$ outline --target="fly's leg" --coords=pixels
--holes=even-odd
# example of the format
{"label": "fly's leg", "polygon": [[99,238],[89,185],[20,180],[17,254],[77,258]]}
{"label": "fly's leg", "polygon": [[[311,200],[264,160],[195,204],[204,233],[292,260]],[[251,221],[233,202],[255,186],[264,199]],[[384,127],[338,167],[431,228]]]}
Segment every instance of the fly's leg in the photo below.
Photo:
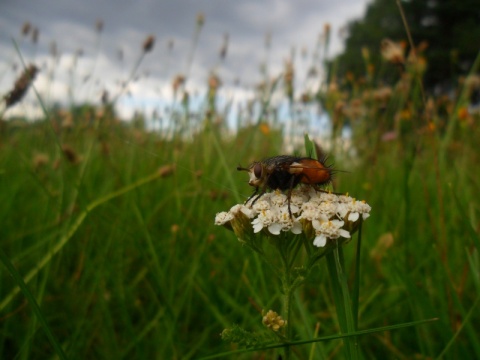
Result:
{"label": "fly's leg", "polygon": [[[259,188],[257,187],[256,186],[255,190],[251,196],[245,201],[245,205],[248,204],[249,201],[254,197],[256,196],[254,195],[257,195]],[[251,205],[253,205],[253,203],[258,199],[255,199]]]}
{"label": "fly's leg", "polygon": [[247,200],[245,203],[246,205],[252,199],[253,199],[251,203],[250,202],[250,206],[253,206],[260,197],[264,195],[266,191],[266,187],[262,188],[261,192],[258,195],[259,189],[258,187],[257,187],[254,192]]}
{"label": "fly's leg", "polygon": [[291,197],[294,186],[295,177],[293,175],[290,179],[289,189],[287,195],[288,209],[290,218],[293,222],[293,216],[291,210],[291,205],[290,207],[291,201]]}

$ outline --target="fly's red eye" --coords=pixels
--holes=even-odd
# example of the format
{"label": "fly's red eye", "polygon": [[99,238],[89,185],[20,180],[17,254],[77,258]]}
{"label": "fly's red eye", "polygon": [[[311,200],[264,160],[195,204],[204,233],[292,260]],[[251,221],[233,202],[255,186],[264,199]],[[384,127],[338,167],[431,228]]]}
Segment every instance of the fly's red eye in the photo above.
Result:
{"label": "fly's red eye", "polygon": [[260,179],[262,174],[262,165],[259,163],[255,164],[255,165],[253,169],[253,172],[256,178]]}

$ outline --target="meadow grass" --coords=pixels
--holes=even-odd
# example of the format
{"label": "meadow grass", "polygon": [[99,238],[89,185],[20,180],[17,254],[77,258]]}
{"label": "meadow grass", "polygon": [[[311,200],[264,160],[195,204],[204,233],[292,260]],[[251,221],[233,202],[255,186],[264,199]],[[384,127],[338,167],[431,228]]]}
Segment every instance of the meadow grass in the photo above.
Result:
{"label": "meadow grass", "polygon": [[[271,270],[264,265],[258,255],[241,245],[232,233],[214,225],[215,214],[245,200],[251,192],[244,174],[236,172],[236,165],[282,153],[285,134],[262,117],[242,120],[234,135],[226,135],[222,123],[213,122],[213,114],[222,112],[207,98],[201,129],[186,138],[183,125],[165,132],[150,132],[137,123],[118,122],[108,106],[80,108],[61,114],[46,108],[45,119],[32,123],[2,122],[0,132],[0,225],[2,267],[0,271],[1,358],[33,359],[38,358],[138,358],[185,359],[205,357],[240,349],[221,340],[219,333],[235,324],[250,331],[262,331],[261,311],[281,307],[282,296]],[[344,247],[346,276],[352,286],[358,286],[358,331],[436,318],[434,322],[357,336],[359,358],[480,358],[479,328],[480,274],[477,195],[480,185],[476,169],[479,159],[477,144],[479,114],[465,113],[469,97],[460,87],[455,99],[433,98],[426,104],[417,81],[421,75],[409,69],[385,98],[376,93],[382,90],[371,84],[347,78],[348,92],[342,90],[340,82],[310,101],[320,101],[334,123],[330,152],[336,168],[348,171],[337,175],[334,190],[365,200],[372,206],[371,218],[363,225],[360,263],[356,265],[356,239]],[[342,325],[337,316],[338,301],[334,298],[334,282],[324,261],[294,294],[290,326],[294,341],[307,343],[292,346],[292,358],[317,359],[342,357],[344,345],[338,338]],[[269,349],[228,355],[235,358],[277,358],[283,349]],[[349,153],[338,144],[338,131],[349,120],[353,131]],[[388,141],[381,136],[394,129],[396,137]],[[316,337],[326,337],[326,341],[310,342]],[[66,115],[71,117],[70,125],[64,127]],[[259,99],[267,107],[273,106]]]}

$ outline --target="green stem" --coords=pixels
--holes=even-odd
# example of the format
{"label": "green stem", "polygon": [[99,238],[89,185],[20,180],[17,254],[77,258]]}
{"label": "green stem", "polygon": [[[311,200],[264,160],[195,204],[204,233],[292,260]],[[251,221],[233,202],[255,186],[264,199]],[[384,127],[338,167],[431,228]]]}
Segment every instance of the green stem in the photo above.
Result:
{"label": "green stem", "polygon": [[[283,294],[282,315],[286,321],[286,325],[284,330],[284,334],[286,342],[290,343],[292,339],[291,312],[291,305],[296,279],[292,278],[292,268],[293,268],[295,259],[298,253],[298,247],[294,246],[292,247],[291,239],[283,238],[279,245],[278,249],[282,260],[282,279],[281,277]],[[291,346],[285,346],[284,360],[289,360],[291,356]]]}
{"label": "green stem", "polygon": [[358,321],[359,303],[360,281],[360,267],[361,245],[361,237],[363,220],[361,218],[360,222],[358,232],[357,244],[355,262],[355,271],[353,288],[352,299],[352,308],[354,319],[354,325],[356,331],[358,328]]}
{"label": "green stem", "polygon": [[[338,320],[342,334],[355,332],[355,320],[352,308],[352,304],[348,288],[347,278],[344,271],[345,267],[342,247],[337,242],[334,249],[326,255],[327,263],[332,282],[332,287],[337,313]],[[358,353],[357,338],[355,337],[344,338],[345,352],[345,359],[359,359]]]}
{"label": "green stem", "polygon": [[[284,273],[282,281],[283,289],[283,305],[282,314],[287,323],[286,322],[285,332],[284,334],[287,342],[291,342],[291,314],[290,310],[293,291],[292,283],[291,278],[290,268],[286,267]],[[285,346],[285,360],[290,359],[291,350],[290,346]]]}

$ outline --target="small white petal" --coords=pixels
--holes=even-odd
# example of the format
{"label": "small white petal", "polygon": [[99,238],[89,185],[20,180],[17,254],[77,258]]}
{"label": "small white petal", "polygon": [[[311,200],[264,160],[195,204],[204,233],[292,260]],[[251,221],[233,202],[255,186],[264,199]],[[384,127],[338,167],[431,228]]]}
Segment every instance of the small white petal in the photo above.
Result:
{"label": "small white petal", "polygon": [[350,238],[351,236],[351,235],[348,231],[343,229],[339,229],[338,232],[339,236],[343,237],[344,238]]}
{"label": "small white petal", "polygon": [[314,229],[319,230],[320,230],[321,226],[322,223],[318,220],[317,219],[313,219],[311,222]]}
{"label": "small white petal", "polygon": [[360,214],[357,212],[351,212],[348,217],[348,220],[354,222],[356,222],[359,218]]}
{"label": "small white petal", "polygon": [[294,222],[294,223],[291,229],[289,230],[293,233],[296,234],[300,234],[302,231],[302,226],[300,222]]}
{"label": "small white petal", "polygon": [[364,213],[362,214],[363,220],[365,220],[371,215],[368,213]]}
{"label": "small white petal", "polygon": [[319,235],[315,237],[313,244],[318,247],[323,247],[327,244],[326,243],[327,238],[323,235]]}
{"label": "small white petal", "polygon": [[232,214],[228,212],[219,212],[221,213],[217,213],[215,219],[215,225],[222,225],[230,221],[234,218],[233,214]]}
{"label": "small white petal", "polygon": [[269,232],[274,235],[279,235],[281,230],[283,226],[281,224],[277,223],[274,223],[269,226],[268,227]]}
{"label": "small white petal", "polygon": [[232,207],[231,208],[229,212],[235,215],[236,214],[240,211],[243,205],[241,204],[237,204]]}
{"label": "small white petal", "polygon": [[331,222],[335,227],[340,228],[344,225],[344,221],[339,220],[335,219],[333,220],[331,220]]}
{"label": "small white petal", "polygon": [[252,209],[249,208],[245,206],[243,206],[240,210],[241,212],[249,218],[253,218],[256,214],[256,212]]}
{"label": "small white petal", "polygon": [[260,232],[263,228],[263,223],[260,222],[255,224],[251,223],[253,224],[253,228],[255,234],[256,233]]}

